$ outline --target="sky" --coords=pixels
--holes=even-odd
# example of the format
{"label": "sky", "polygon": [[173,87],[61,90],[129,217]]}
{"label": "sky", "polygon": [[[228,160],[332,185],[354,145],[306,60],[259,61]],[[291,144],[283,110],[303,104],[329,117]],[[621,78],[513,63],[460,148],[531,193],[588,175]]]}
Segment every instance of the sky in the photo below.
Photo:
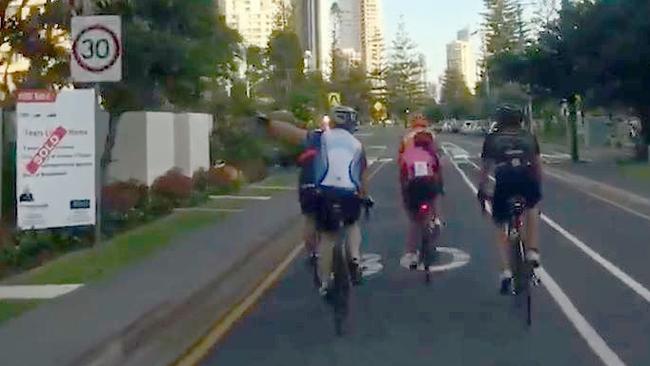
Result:
{"label": "sky", "polygon": [[[465,27],[470,27],[470,31],[475,31],[481,26],[481,13],[484,9],[482,0],[382,0],[386,46],[388,52],[396,31],[401,14],[406,24],[407,32],[418,46],[420,51],[426,55],[428,66],[429,80],[438,83],[440,76],[444,73],[446,66],[446,44],[455,39],[457,31]],[[472,42],[477,52],[480,46],[480,39],[474,35]]]}

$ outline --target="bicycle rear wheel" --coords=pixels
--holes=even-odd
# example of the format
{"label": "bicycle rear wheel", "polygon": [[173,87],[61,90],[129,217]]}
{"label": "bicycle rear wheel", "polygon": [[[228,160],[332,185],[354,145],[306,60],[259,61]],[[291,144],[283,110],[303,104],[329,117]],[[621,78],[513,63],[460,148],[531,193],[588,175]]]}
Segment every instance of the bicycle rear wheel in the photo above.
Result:
{"label": "bicycle rear wheel", "polygon": [[339,238],[335,244],[333,256],[333,272],[334,276],[332,289],[331,300],[333,306],[336,335],[342,336],[345,332],[345,328],[349,307],[349,300],[350,282],[349,267],[347,259],[347,251],[345,243],[345,235],[339,235]]}
{"label": "bicycle rear wheel", "polygon": [[420,250],[421,262],[424,268],[423,268],[425,275],[425,282],[430,284],[431,278],[430,266],[431,264],[431,258],[429,238],[428,230],[424,229],[423,231],[421,248]]}

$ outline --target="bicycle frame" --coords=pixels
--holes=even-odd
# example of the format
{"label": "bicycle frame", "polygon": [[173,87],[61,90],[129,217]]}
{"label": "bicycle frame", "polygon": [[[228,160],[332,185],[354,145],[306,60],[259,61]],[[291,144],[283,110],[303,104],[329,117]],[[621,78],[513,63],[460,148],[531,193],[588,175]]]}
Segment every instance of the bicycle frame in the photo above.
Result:
{"label": "bicycle frame", "polygon": [[431,203],[427,202],[422,202],[419,206],[416,218],[419,224],[421,236],[420,261],[424,268],[425,278],[425,282],[429,284],[431,277],[430,267],[432,260],[432,252],[436,250],[431,248],[431,245],[433,234],[432,220],[435,219],[435,213]]}
{"label": "bicycle frame", "polygon": [[522,239],[523,219],[525,208],[525,203],[521,200],[513,199],[511,203],[511,218],[506,227],[509,243],[510,241],[510,263],[513,274],[513,281],[512,294],[519,302],[523,296],[526,302],[526,322],[529,327],[532,323],[532,298],[530,290],[531,283],[535,282],[535,275],[532,266],[526,258],[526,249],[524,240]]}

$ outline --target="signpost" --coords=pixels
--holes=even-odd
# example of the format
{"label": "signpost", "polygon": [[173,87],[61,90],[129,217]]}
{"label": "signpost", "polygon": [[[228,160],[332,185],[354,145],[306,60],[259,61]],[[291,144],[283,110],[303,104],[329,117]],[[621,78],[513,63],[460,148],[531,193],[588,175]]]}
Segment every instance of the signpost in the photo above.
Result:
{"label": "signpost", "polygon": [[96,225],[95,146],[95,93],[93,89],[62,90],[58,95],[54,91],[40,90],[25,90],[18,93],[17,103],[16,194],[18,227],[23,230],[75,226]]}
{"label": "signpost", "polygon": [[121,37],[121,20],[119,16],[77,16],[72,18],[71,26],[72,30],[72,39],[71,76],[75,82],[111,82],[120,81],[122,77],[122,63],[123,49]]}
{"label": "signpost", "polygon": [[[99,82],[116,82],[122,80],[122,59],[124,51],[121,35],[121,17],[108,15],[106,16],[73,16],[71,23],[71,29],[73,43],[71,61],[71,74],[74,81],[79,82],[89,82],[94,83],[94,93],[99,95]],[[96,211],[95,239],[98,244],[101,239],[101,191],[103,184],[103,166],[96,166],[99,170],[96,194],[97,193]],[[82,14],[92,14],[92,2],[84,1]],[[93,108],[97,104],[93,100]],[[96,115],[93,114],[93,122]]]}
{"label": "signpost", "polygon": [[341,97],[340,93],[329,93],[328,96],[328,103],[330,107],[330,108],[340,106],[341,104]]}
{"label": "signpost", "polygon": [[375,102],[371,111],[371,114],[375,122],[375,123],[384,122],[387,118],[387,112],[386,108],[382,102],[378,101],[376,102]]}

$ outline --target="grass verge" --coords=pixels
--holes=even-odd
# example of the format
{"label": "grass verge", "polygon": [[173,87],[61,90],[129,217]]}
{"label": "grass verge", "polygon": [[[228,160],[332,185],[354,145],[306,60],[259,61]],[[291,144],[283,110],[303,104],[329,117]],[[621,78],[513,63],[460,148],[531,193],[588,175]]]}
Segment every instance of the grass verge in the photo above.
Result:
{"label": "grass verge", "polygon": [[99,246],[62,257],[20,277],[16,282],[23,284],[68,284],[92,282],[115,273],[121,268],[144,258],[151,253],[168,245],[178,236],[214,223],[225,214],[216,212],[191,211],[177,213],[162,219],[125,233],[119,235]]}
{"label": "grass verge", "polygon": [[41,302],[38,300],[16,301],[0,301],[0,324],[29,310],[37,306]]}
{"label": "grass verge", "polygon": [[623,164],[619,166],[623,175],[627,177],[645,182],[650,182],[650,165],[641,163],[635,163],[631,164]]}

